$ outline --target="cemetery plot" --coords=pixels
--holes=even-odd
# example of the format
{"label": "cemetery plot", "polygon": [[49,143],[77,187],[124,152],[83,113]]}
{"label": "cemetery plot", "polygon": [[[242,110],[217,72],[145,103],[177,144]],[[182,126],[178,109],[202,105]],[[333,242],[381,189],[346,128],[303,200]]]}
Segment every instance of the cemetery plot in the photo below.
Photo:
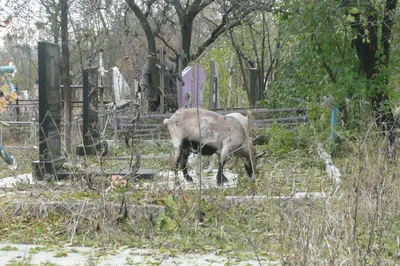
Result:
{"label": "cemetery plot", "polygon": [[[18,181],[0,190],[0,198],[5,199],[2,195],[7,195],[7,199],[1,204],[6,204],[5,211],[15,214],[29,226],[9,234],[0,233],[1,238],[11,242],[16,240],[28,242],[22,235],[32,235],[28,228],[42,230],[41,234],[36,237],[41,243],[83,245],[107,245],[107,243],[120,243],[117,245],[130,245],[134,243],[168,251],[179,250],[185,254],[190,250],[217,251],[222,253],[231,251],[252,252],[251,246],[243,246],[249,236],[257,247],[268,245],[267,251],[276,250],[279,239],[279,208],[295,205],[300,209],[316,201],[326,202],[334,200],[329,196],[334,186],[324,173],[322,164],[316,155],[305,157],[304,153],[294,152],[287,155],[288,159],[268,156],[260,161],[257,184],[249,183],[241,162],[225,172],[230,182],[223,186],[218,186],[215,178],[216,172],[209,174],[203,172],[201,178],[191,169],[194,182],[186,183],[179,170],[177,179],[171,170],[172,146],[169,140],[148,140],[136,139],[132,142],[133,150],[126,148],[124,143],[115,143],[104,160],[97,156],[81,156],[77,163],[82,165],[82,168],[69,169],[72,173],[69,179],[61,182],[39,182],[22,176],[14,180]],[[141,157],[141,168],[159,170],[153,179],[129,179],[126,186],[112,182],[117,179],[112,172],[128,169],[132,153],[139,153]],[[209,165],[209,157],[203,157],[203,169]],[[96,173],[93,169],[101,166],[105,171]],[[266,255],[271,260],[280,260],[273,255]],[[51,232],[41,228],[52,227]],[[258,145],[257,149],[262,150],[264,147]],[[315,192],[325,191],[324,195]],[[120,172],[120,178],[126,173]],[[7,177],[3,182],[10,182]],[[35,224],[38,219],[41,223]]]}

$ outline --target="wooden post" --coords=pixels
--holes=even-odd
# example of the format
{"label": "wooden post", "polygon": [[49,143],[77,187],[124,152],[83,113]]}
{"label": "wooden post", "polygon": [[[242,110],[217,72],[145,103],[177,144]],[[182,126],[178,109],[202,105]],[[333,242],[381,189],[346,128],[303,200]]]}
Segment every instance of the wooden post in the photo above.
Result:
{"label": "wooden post", "polygon": [[210,87],[209,104],[209,108],[213,109],[217,109],[220,108],[219,94],[218,75],[218,66],[212,59],[210,62],[210,70],[211,74],[210,81]]}
{"label": "wooden post", "polygon": [[233,70],[232,66],[233,68],[233,55],[232,53],[230,60],[230,66],[228,70],[229,72],[228,90],[228,98],[227,107],[229,108],[231,107],[231,103],[232,87],[232,82]]}
{"label": "wooden post", "polygon": [[[72,136],[78,136],[78,117],[74,117],[72,127]],[[77,142],[76,138],[73,138],[72,143],[71,143],[73,147],[74,150],[75,147]]]}
{"label": "wooden post", "polygon": [[32,118],[31,125],[31,143],[32,147],[36,145],[36,119],[34,118]]}
{"label": "wooden post", "polygon": [[99,83],[99,100],[100,104],[99,113],[99,119],[100,131],[103,131],[104,127],[104,116],[105,112],[104,105],[104,81],[105,73],[109,72],[108,71],[104,69],[103,62],[102,52],[103,50],[101,48],[99,55],[99,70],[100,74],[99,79],[98,85]]}
{"label": "wooden post", "polygon": [[161,91],[160,98],[160,113],[164,114],[165,112],[165,105],[164,107],[165,101],[164,82],[164,74],[165,70],[164,59],[164,55],[163,53],[164,51],[162,47],[160,50],[160,57],[159,61],[161,69],[160,70],[160,93]]}
{"label": "wooden post", "polygon": [[182,47],[182,35],[180,35],[179,56],[178,54],[178,68],[177,87],[177,92],[178,104],[178,108],[181,108],[182,106],[182,70],[183,66],[182,62],[184,55],[184,53]]}
{"label": "wooden post", "polygon": [[116,108],[117,107],[113,106],[113,115],[114,121],[113,125],[114,133],[114,143],[116,144],[118,140],[118,120],[117,115]]}
{"label": "wooden post", "polygon": [[0,127],[0,146],[4,145],[3,144],[3,134],[2,127]]}

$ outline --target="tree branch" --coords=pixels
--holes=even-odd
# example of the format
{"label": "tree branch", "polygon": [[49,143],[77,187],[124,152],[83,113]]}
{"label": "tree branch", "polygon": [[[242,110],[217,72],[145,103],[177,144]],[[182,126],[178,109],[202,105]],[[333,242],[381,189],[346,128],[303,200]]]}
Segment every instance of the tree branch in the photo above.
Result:
{"label": "tree branch", "polygon": [[383,63],[387,67],[389,63],[390,49],[390,42],[392,30],[393,21],[390,17],[390,11],[395,10],[397,1],[395,0],[387,0],[385,7],[385,14],[382,23],[382,39],[381,41],[385,56],[385,59]]}
{"label": "tree branch", "polygon": [[[257,50],[256,40],[254,35],[253,28],[249,19],[247,17],[246,20],[249,28],[250,34],[251,36],[253,49],[256,57],[257,67],[259,67],[261,66],[258,53]],[[255,67],[254,63],[253,65],[253,69]]]}
{"label": "tree branch", "polygon": [[165,45],[166,46],[172,51],[176,54],[179,52],[177,51],[170,45],[168,43],[163,37],[158,34],[156,34],[156,37],[162,41]]}
{"label": "tree branch", "polygon": [[145,15],[141,10],[134,0],[125,0],[125,1],[132,10],[141,23],[143,29],[146,35],[146,38],[148,42],[148,49],[149,53],[156,52],[155,38],[150,25]]}
{"label": "tree branch", "polygon": [[202,18],[207,21],[207,22],[211,24],[215,27],[216,27],[219,25],[217,24],[211,19],[210,19],[207,17],[203,15]]}
{"label": "tree branch", "polygon": [[[228,17],[229,13],[225,13],[225,14],[222,19],[222,21],[213,31],[208,39],[199,46],[197,52],[197,56],[204,52],[205,49],[213,43],[223,34],[229,30],[241,24],[242,19],[252,12],[257,10],[261,10],[259,6],[251,6],[243,10],[241,14],[237,15],[235,19],[234,19],[228,23]],[[264,8],[261,11],[268,12],[272,11],[271,6],[269,6]],[[194,59],[193,55],[192,56]]]}
{"label": "tree branch", "polygon": [[180,2],[180,0],[166,0],[166,2],[171,4],[173,7],[174,5],[174,7],[176,11],[180,21],[181,21],[181,20],[185,14],[185,11],[182,6]]}
{"label": "tree branch", "polygon": [[[238,50],[235,49],[238,59],[240,67],[240,69],[242,73],[243,81],[244,84],[243,85],[245,89],[249,102],[251,102],[251,95],[247,78],[247,73],[243,64],[242,59],[239,53],[238,54]],[[238,46],[234,37],[232,31],[229,31],[229,35],[232,43],[234,47],[236,47]]]}
{"label": "tree branch", "polygon": [[[332,69],[330,67],[323,58],[322,62],[324,67],[328,74],[330,78],[333,83],[336,83],[336,74],[334,74]],[[318,47],[320,51],[320,52],[322,56],[322,50],[319,44],[318,43]]]}
{"label": "tree branch", "polygon": [[189,6],[188,16],[193,17],[197,16],[202,10],[215,1],[216,0],[205,0],[202,4],[202,0],[194,0],[194,1],[190,7]]}

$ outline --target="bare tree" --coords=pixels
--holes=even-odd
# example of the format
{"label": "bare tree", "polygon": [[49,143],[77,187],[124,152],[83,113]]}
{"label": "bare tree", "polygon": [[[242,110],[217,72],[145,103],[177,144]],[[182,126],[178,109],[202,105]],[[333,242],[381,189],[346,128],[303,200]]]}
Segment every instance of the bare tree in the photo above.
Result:
{"label": "bare tree", "polygon": [[[183,2],[179,0],[169,0],[162,4],[163,1],[152,0],[144,1],[142,8],[133,0],[126,0],[127,4],[138,18],[141,23],[147,39],[149,52],[155,52],[156,46],[156,38],[160,39],[165,45],[173,50],[177,50],[175,46],[174,48],[162,34],[162,32],[154,30],[151,25],[155,20],[153,15],[155,14],[164,16],[162,20],[169,23],[174,26],[175,22],[179,21],[180,34],[182,37],[182,49],[187,56],[184,65],[193,60],[200,55],[223,34],[229,30],[241,24],[243,19],[249,14],[257,10],[267,11],[271,11],[274,1],[243,1],[239,0],[233,1],[222,1],[218,3],[214,0],[198,0]],[[192,46],[193,24],[196,17],[210,5],[219,5],[221,8],[214,8],[221,11],[220,21],[213,22],[214,26],[209,36],[201,43],[197,45],[196,49]],[[175,16],[172,15],[171,5],[172,5]]]}
{"label": "bare tree", "polygon": [[[243,29],[238,33],[231,29],[229,35],[237,56],[243,81],[243,85],[249,100],[251,103],[251,96],[249,82],[247,77],[249,68],[257,68],[259,75],[260,85],[263,91],[271,77],[271,73],[273,72],[273,67],[276,59],[279,43],[272,45],[272,41],[273,37],[271,32],[271,28],[272,21],[268,20],[264,12],[260,13],[256,12],[252,15],[249,15],[244,18]],[[241,34],[242,39],[251,40],[243,43],[241,43],[236,39],[240,38]],[[247,32],[245,37],[243,32],[244,30]]]}
{"label": "bare tree", "polygon": [[71,90],[70,86],[71,82],[69,71],[70,67],[69,61],[70,57],[69,46],[68,21],[69,5],[68,0],[60,0],[59,4],[61,8],[61,40],[62,56],[61,60],[62,70],[63,92],[64,104],[64,146],[67,153],[71,153],[71,127],[72,117],[71,94]]}

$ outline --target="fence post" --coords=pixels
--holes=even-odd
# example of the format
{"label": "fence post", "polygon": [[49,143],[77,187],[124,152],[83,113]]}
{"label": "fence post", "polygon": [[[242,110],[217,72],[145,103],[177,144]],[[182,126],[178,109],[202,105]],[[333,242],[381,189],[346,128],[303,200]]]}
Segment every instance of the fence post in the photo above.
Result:
{"label": "fence post", "polygon": [[218,71],[218,66],[212,59],[210,62],[210,73],[211,71],[210,79],[210,83],[209,108],[216,109],[220,108],[220,101],[219,90]]}
{"label": "fence post", "polygon": [[161,67],[160,72],[160,93],[161,91],[160,100],[160,104],[159,109],[160,107],[160,113],[163,114],[165,113],[165,92],[164,88],[165,86],[164,82],[165,68],[164,60],[163,47],[161,47],[160,52],[160,62],[159,62]]}
{"label": "fence post", "polygon": [[[78,117],[74,117],[73,121],[72,130],[72,136],[78,136]],[[74,146],[75,147],[77,142],[76,137],[74,137],[72,141],[73,150],[74,150]]]}
{"label": "fence post", "polygon": [[[78,133],[80,133],[78,121],[78,117],[75,116],[72,123],[72,136],[75,136],[71,142],[72,147],[72,151],[76,151],[79,143],[79,138],[76,136],[81,136],[83,135]],[[78,157],[76,153],[75,156],[72,156],[72,161],[73,165],[76,165],[77,163],[77,159]],[[83,144],[83,138],[82,140],[82,146]]]}
{"label": "fence post", "polygon": [[118,138],[118,121],[116,109],[116,106],[113,106],[113,110],[114,124],[114,141],[115,145],[116,145]]}
{"label": "fence post", "polygon": [[32,118],[31,125],[31,144],[32,146],[36,146],[36,119],[34,118]]}

